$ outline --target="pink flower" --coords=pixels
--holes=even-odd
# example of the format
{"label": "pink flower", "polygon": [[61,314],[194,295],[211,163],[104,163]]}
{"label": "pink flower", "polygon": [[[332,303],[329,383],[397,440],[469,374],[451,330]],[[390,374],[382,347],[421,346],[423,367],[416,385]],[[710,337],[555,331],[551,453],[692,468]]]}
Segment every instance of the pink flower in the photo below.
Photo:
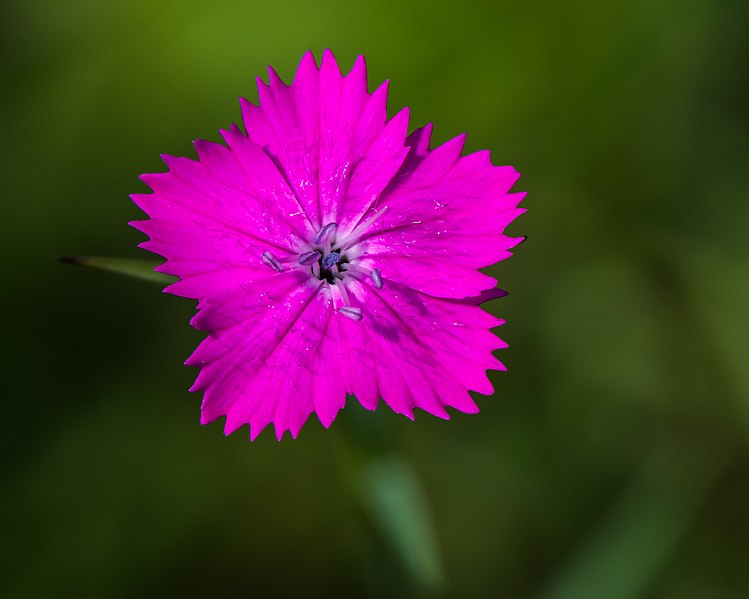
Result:
{"label": "pink flower", "polygon": [[185,364],[202,369],[191,391],[204,391],[201,423],[226,415],[226,435],[249,422],[252,440],[272,421],[279,440],[288,429],[294,438],[313,410],[325,427],[330,426],[350,393],[367,409],[375,410],[380,398],[396,412],[412,418],[416,407],[447,420],[447,406],[469,414],[479,411],[469,392],[494,393],[485,370],[505,368],[491,352],[507,346],[490,331],[504,322],[481,310],[479,303],[503,295],[493,278],[478,270],[511,256],[510,249],[523,239],[505,236],[504,228],[523,211],[517,207],[524,194],[508,192],[520,175],[511,167],[493,167],[487,151],[461,157],[464,135],[430,151],[431,124],[407,134],[410,112],[405,108],[389,120],[386,113],[387,82],[369,95],[364,57],[359,56],[349,74],[343,77],[330,50],[325,52],[319,69],[311,53],[304,55],[291,87],[269,68],[269,85],[258,79],[259,107],[240,99],[246,135],[235,125],[221,132],[227,146],[200,140],[195,142],[199,160],[162,156],[170,172],[142,176],[154,194],[133,194],[133,201],[151,217],[131,224],[151,238],[140,246],[167,258],[157,270],[181,278],[165,291],[200,301],[191,325],[209,334]]}

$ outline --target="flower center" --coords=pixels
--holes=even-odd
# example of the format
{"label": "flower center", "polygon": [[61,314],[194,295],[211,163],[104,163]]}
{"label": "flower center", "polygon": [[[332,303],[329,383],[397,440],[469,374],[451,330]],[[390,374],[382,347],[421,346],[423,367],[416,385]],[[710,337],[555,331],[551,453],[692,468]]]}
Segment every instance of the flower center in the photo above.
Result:
{"label": "flower center", "polygon": [[341,258],[340,253],[336,251],[333,251],[321,259],[321,265],[324,270],[328,270],[334,265],[340,262]]}
{"label": "flower center", "polygon": [[362,312],[360,308],[351,305],[347,285],[353,279],[369,279],[376,289],[382,288],[383,282],[379,269],[375,268],[370,269],[363,265],[358,264],[345,253],[350,250],[354,252],[354,259],[358,254],[354,249],[360,235],[379,219],[385,209],[362,222],[351,234],[342,239],[336,241],[334,233],[337,223],[327,223],[314,236],[309,245],[310,249],[297,255],[279,259],[270,250],[262,253],[262,263],[279,273],[283,272],[288,268],[292,269],[307,268],[316,279],[327,282],[329,287],[338,298],[339,303],[338,312],[353,320],[361,320]]}
{"label": "flower center", "polygon": [[[319,262],[319,274],[318,279],[325,280],[330,284],[334,284],[336,279],[344,279],[345,266],[350,262],[346,256],[341,254],[340,249],[334,249],[326,255],[322,256]],[[313,269],[314,274],[318,269]]]}

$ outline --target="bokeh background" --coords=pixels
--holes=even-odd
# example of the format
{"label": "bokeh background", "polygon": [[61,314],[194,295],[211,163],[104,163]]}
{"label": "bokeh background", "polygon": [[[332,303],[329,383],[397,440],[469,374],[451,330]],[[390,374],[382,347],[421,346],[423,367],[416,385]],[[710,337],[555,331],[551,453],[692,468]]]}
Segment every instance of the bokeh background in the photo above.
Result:
{"label": "bokeh background", "polygon": [[[4,323],[0,594],[7,597],[429,597],[738,599],[749,596],[749,86],[749,4],[740,0],[473,2],[193,2],[9,0],[1,8],[3,233],[0,237]],[[329,431],[312,418],[298,440],[278,443],[270,432],[251,445],[245,430],[224,438],[221,423],[198,425],[200,397],[186,392],[196,372],[181,365],[201,337],[186,324],[195,307],[144,281],[56,263],[55,256],[73,254],[148,257],[135,247],[143,237],[125,224],[140,215],[127,194],[146,190],[136,176],[162,170],[159,153],[193,156],[193,138],[219,139],[218,128],[241,120],[237,96],[256,98],[254,79],[270,62],[288,82],[304,50],[331,47],[346,69],[360,52],[368,58],[371,85],[391,78],[390,110],[410,105],[415,126],[434,120],[439,143],[467,130],[467,150],[491,149],[494,162],[518,167],[529,212],[510,227],[513,234],[530,236],[512,259],[491,269],[511,295],[489,307],[509,321],[501,333],[511,346],[501,354],[510,372],[492,375],[497,394],[479,400],[482,413],[444,422],[420,412],[413,423],[384,409],[370,415],[350,404]],[[377,455],[402,460],[420,487],[439,552],[442,583],[432,588],[404,556],[420,552],[418,539],[401,554],[356,491],[355,470]],[[417,519],[395,490],[382,511],[407,528]],[[377,430],[377,441],[357,450],[362,429]]]}

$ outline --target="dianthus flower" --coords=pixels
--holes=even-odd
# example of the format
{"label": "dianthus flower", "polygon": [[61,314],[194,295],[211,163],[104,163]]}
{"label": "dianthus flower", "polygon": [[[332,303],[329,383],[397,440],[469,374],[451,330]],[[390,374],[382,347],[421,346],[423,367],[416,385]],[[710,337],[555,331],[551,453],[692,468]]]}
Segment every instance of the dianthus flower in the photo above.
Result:
{"label": "dianthus flower", "polygon": [[505,369],[491,351],[507,346],[490,331],[503,322],[479,308],[481,302],[504,295],[493,278],[478,270],[511,256],[509,250],[523,239],[505,236],[504,228],[523,211],[516,206],[525,194],[508,192],[520,175],[511,167],[493,167],[487,150],[462,157],[463,134],[430,151],[431,124],[408,134],[409,109],[386,118],[387,82],[368,94],[365,60],[361,55],[344,78],[331,52],[325,51],[319,69],[311,52],[304,56],[289,87],[269,67],[269,85],[258,77],[259,107],[240,98],[246,135],[235,124],[221,133],[227,145],[196,140],[197,160],[162,156],[169,172],[141,177],[154,193],[132,195],[134,201],[151,219],[131,224],[151,238],[140,246],[167,259],[157,270],[180,278],[165,291],[198,300],[198,312],[190,324],[209,333],[185,364],[201,368],[192,390],[204,392],[200,421],[205,424],[226,415],[226,435],[248,423],[252,440],[272,422],[279,440],[287,430],[295,437],[313,410],[327,428],[351,394],[367,409],[375,409],[380,398],[396,412],[412,418],[416,407],[447,420],[447,406],[469,414],[479,411],[469,392],[494,393],[486,369]]}

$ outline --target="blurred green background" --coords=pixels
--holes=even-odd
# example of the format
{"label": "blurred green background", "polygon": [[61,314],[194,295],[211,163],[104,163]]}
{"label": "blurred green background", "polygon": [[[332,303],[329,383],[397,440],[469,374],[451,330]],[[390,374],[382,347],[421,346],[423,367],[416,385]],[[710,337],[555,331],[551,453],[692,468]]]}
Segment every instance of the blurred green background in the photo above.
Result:
{"label": "blurred green background", "polygon": [[[192,2],[14,1],[0,8],[2,56],[3,281],[4,325],[2,528],[0,595],[8,597],[178,597],[257,596],[391,597],[431,595],[394,552],[351,488],[351,446],[363,424],[380,432],[382,446],[411,464],[430,510],[445,575],[438,597],[727,599],[749,597],[749,85],[749,4],[742,0],[471,2]],[[482,413],[444,422],[420,412],[413,423],[384,409],[364,415],[350,403],[329,431],[310,419],[298,440],[278,443],[270,432],[251,445],[245,430],[225,439],[221,424],[198,425],[200,397],[186,392],[196,372],[181,365],[201,337],[187,325],[194,304],[162,293],[152,284],[54,262],[59,254],[148,257],[135,247],[143,237],[125,224],[140,214],[127,195],[146,190],[136,176],[164,169],[158,153],[194,156],[191,139],[219,140],[218,128],[240,120],[238,94],[255,100],[254,80],[270,62],[288,82],[304,50],[331,46],[346,70],[359,52],[367,55],[371,86],[391,78],[390,114],[409,104],[414,127],[434,120],[439,143],[467,130],[467,150],[491,149],[494,162],[518,167],[529,212],[510,227],[513,234],[530,236],[513,258],[491,270],[512,294],[489,308],[509,320],[500,333],[511,345],[501,356],[510,371],[494,376],[496,396],[479,400]]]}

